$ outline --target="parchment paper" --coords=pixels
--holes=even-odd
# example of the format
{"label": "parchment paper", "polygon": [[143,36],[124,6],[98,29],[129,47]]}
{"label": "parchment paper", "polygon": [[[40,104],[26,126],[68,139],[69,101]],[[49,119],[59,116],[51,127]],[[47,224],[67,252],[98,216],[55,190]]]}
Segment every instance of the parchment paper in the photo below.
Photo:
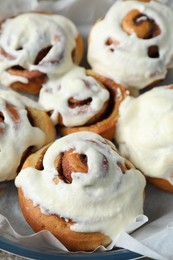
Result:
{"label": "parchment paper", "polygon": [[[139,216],[129,228],[131,230],[141,227],[130,235],[124,231],[115,242],[117,247],[122,247],[149,257],[156,259],[173,259],[173,194],[162,191],[148,184],[147,183],[146,192],[146,196],[144,208],[144,214],[147,216]],[[45,1],[37,2],[37,0],[8,0],[4,1],[0,0],[0,19],[23,12],[32,10],[37,11],[43,11],[59,13],[71,19],[77,26],[85,41],[85,48],[87,51],[87,37],[92,24],[99,18],[105,15],[110,6],[114,3],[114,0],[73,0]],[[13,181],[0,184],[0,236],[1,236],[31,249],[37,249],[43,252],[65,252],[68,250],[48,232],[46,231],[39,232],[39,234],[35,234],[27,224],[20,210],[17,197],[17,190],[14,185]],[[165,81],[162,82],[162,85],[168,84],[173,82],[173,72],[170,72]],[[162,0],[162,2],[166,2],[169,6],[173,7],[173,1],[166,1]],[[99,251],[105,251],[106,249],[100,246]],[[88,66],[85,59],[82,63]],[[114,245],[110,245],[109,249]]]}

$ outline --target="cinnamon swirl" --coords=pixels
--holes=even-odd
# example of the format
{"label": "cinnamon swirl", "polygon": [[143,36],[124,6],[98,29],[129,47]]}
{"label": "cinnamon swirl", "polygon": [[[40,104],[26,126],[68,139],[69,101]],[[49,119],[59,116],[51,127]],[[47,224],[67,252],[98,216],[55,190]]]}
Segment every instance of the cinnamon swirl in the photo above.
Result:
{"label": "cinnamon swirl", "polygon": [[50,119],[46,113],[40,108],[36,102],[25,97],[20,96],[19,94],[9,90],[0,90],[0,163],[0,181],[10,180],[14,179],[17,173],[20,169],[23,162],[30,153],[39,149],[46,144],[47,144],[55,139],[55,129]]}
{"label": "cinnamon swirl", "polygon": [[73,132],[84,131],[90,131],[95,132],[109,139],[113,138],[115,129],[115,125],[118,115],[118,109],[121,102],[128,93],[124,87],[93,72],[76,66],[61,78],[54,78],[48,81],[43,86],[40,92],[39,99],[40,104],[44,107],[47,112],[49,112],[54,123],[58,128],[61,135],[66,135]]}
{"label": "cinnamon swirl", "polygon": [[73,23],[68,19],[62,16],[55,14],[31,13],[25,13],[12,18],[7,19],[1,23],[0,40],[0,82],[6,86],[8,86],[16,90],[29,93],[36,94],[38,93],[42,85],[50,75],[54,74],[61,75],[70,69],[73,65],[73,63],[80,63],[83,53],[83,48],[82,39]]}
{"label": "cinnamon swirl", "polygon": [[161,3],[154,1],[131,1],[117,1],[110,9],[104,18],[98,21],[93,27],[89,37],[88,60],[93,70],[100,74],[112,79],[130,88],[134,88],[138,90],[150,85],[160,80],[165,78],[168,69],[173,67],[173,47],[172,43],[173,39],[172,27],[173,21],[173,11],[167,6]]}
{"label": "cinnamon swirl", "polygon": [[93,250],[100,245],[106,246],[125,229],[129,224],[133,222],[137,215],[142,213],[143,209],[143,195],[145,184],[145,178],[139,171],[132,167],[131,163],[127,161],[118,154],[113,144],[109,141],[94,133],[88,132],[79,132],[68,135],[57,140],[51,145],[45,147],[28,158],[25,163],[22,170],[16,178],[15,183],[18,188],[20,205],[23,213],[27,221],[36,232],[44,229],[48,230],[56,237],[71,251],[78,251],[80,250],[89,251]]}

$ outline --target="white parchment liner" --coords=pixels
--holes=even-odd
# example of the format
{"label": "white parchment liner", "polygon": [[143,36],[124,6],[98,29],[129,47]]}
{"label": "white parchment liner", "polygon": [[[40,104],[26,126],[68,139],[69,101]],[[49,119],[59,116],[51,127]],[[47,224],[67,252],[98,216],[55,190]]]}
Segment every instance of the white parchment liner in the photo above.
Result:
{"label": "white parchment liner", "polygon": [[[147,183],[146,194],[146,198],[144,208],[145,215],[139,216],[134,221],[128,228],[128,231],[132,231],[138,228],[140,228],[130,235],[126,232],[123,232],[108,248],[100,247],[96,250],[101,251],[110,250],[114,246],[125,248],[143,255],[156,259],[173,259],[173,202],[172,198],[173,194],[167,193],[157,189]],[[67,249],[55,238],[48,231],[43,231],[35,234],[27,224],[20,210],[17,197],[17,191],[12,180],[12,182],[2,183],[0,185],[0,236],[11,240],[18,244],[26,247],[30,249],[36,249],[42,252],[67,252]],[[43,1],[39,2],[36,0],[8,0],[4,1],[0,0],[0,17],[1,19],[31,10],[53,12],[61,14],[71,19],[77,26],[85,41],[85,48],[87,48],[87,37],[91,27],[97,18],[104,16],[108,9],[116,1],[112,0],[75,0]],[[166,81],[162,81],[162,85],[168,84],[173,82],[173,73],[170,72],[167,77]],[[173,8],[173,1],[160,0]],[[144,226],[143,224],[147,222]]]}

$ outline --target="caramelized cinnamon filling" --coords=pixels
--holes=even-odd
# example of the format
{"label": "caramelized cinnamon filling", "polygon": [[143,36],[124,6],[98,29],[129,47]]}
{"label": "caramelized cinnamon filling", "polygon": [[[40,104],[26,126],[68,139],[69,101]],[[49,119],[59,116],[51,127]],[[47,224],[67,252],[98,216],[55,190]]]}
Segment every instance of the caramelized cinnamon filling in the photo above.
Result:
{"label": "caramelized cinnamon filling", "polygon": [[118,45],[119,43],[119,41],[115,39],[113,39],[110,37],[106,40],[105,45],[109,45],[108,46],[113,44],[114,45]]}
{"label": "caramelized cinnamon filling", "polygon": [[23,49],[23,47],[19,47],[15,50],[19,51]]}
{"label": "caramelized cinnamon filling", "polygon": [[8,103],[7,102],[6,107],[10,115],[14,122],[18,122],[20,119],[19,113],[18,112],[16,108],[12,105]]}
{"label": "caramelized cinnamon filling", "polygon": [[84,155],[81,156],[81,154],[76,153],[75,154],[73,149],[69,149],[71,150],[65,152],[63,156],[62,161],[63,174],[65,177],[69,182],[70,183],[72,182],[72,178],[71,176],[72,172],[76,172],[87,173],[88,171],[88,167],[86,163],[87,160],[85,159],[84,161]]}
{"label": "caramelized cinnamon filling", "polygon": [[54,163],[55,167],[57,170],[57,172],[58,176],[54,178],[54,183],[57,184],[58,182],[58,178],[62,180],[67,183],[68,183],[67,180],[66,180],[64,175],[63,175],[62,160],[64,153],[60,153],[56,158],[55,162]]}
{"label": "caramelized cinnamon filling", "polygon": [[34,148],[34,146],[31,146],[29,147],[24,151],[22,156],[21,159],[20,163],[17,169],[17,173],[19,173],[27,157],[33,152]]}
{"label": "caramelized cinnamon filling", "polygon": [[21,66],[17,65],[14,66],[13,65],[10,69],[18,71],[24,71],[26,69]]}
{"label": "caramelized cinnamon filling", "polygon": [[[109,164],[107,159],[104,154],[101,153],[102,157],[103,157],[102,162],[103,171],[107,171],[108,170],[108,166]],[[99,147],[103,147],[101,146],[107,144],[104,142],[100,142],[93,140],[87,140],[85,141],[93,143]],[[81,157],[81,161],[87,165],[87,156],[83,154],[81,154],[80,157]]]}
{"label": "caramelized cinnamon filling", "polygon": [[113,41],[111,37],[110,37],[106,40],[105,44],[109,46],[109,45],[113,44]]}
{"label": "caramelized cinnamon filling", "polygon": [[105,84],[106,88],[109,92],[109,103],[105,112],[100,119],[100,121],[101,121],[109,117],[111,114],[116,104],[115,103],[115,97],[116,93],[115,93],[113,84],[107,85],[109,84]]}
{"label": "caramelized cinnamon filling", "polygon": [[0,122],[4,122],[4,116],[2,112],[0,110]]}
{"label": "caramelized cinnamon filling", "polygon": [[137,0],[140,2],[150,2],[152,0]]}
{"label": "caramelized cinnamon filling", "polygon": [[[10,116],[14,123],[16,123],[20,121],[20,117],[18,112],[16,108],[12,105],[8,103],[6,103],[6,108],[8,112],[9,116]],[[4,122],[5,121],[5,117],[2,111],[0,111],[0,122]],[[3,133],[5,128],[4,127],[0,127],[0,133]]]}
{"label": "caramelized cinnamon filling", "polygon": [[[82,154],[74,153],[74,149],[70,149],[70,150],[60,154],[56,159],[56,160],[54,163],[58,173],[58,177],[67,183],[72,183],[72,175],[71,177],[72,172],[76,172],[87,173],[88,171],[87,160],[87,156],[84,154]],[[56,177],[54,180],[56,184],[57,182]]]}
{"label": "caramelized cinnamon filling", "polygon": [[[52,46],[49,46],[45,48],[40,51],[37,56],[35,60],[34,65],[38,65],[42,60],[48,53],[51,50]],[[9,59],[13,59],[16,58],[12,56],[4,51],[5,50],[0,49],[0,54],[8,58]],[[16,70],[19,71],[25,70],[25,68],[23,68],[23,67],[19,65],[14,65],[16,66],[12,66],[10,69]],[[20,47],[16,50],[18,51],[23,49],[24,48]],[[54,61],[51,62],[54,63]]]}
{"label": "caramelized cinnamon filling", "polygon": [[159,58],[159,49],[157,45],[153,45],[149,47],[148,50],[148,56],[151,58]]}
{"label": "caramelized cinnamon filling", "polygon": [[27,112],[27,116],[29,121],[31,125],[31,126],[35,126],[35,121],[33,116],[30,110],[26,108]]}
{"label": "caramelized cinnamon filling", "polygon": [[[97,120],[91,120],[84,125],[87,126],[91,125],[95,123],[98,123],[105,119],[109,117],[113,110],[115,106],[115,98],[116,92],[115,94],[114,88],[110,82],[110,85],[107,85],[106,83],[104,84],[106,88],[109,92],[109,99],[108,103],[105,108],[103,112],[101,113],[100,114],[97,118]],[[86,100],[83,101],[86,102],[85,105],[89,105],[89,103],[93,100],[90,98]],[[94,118],[96,119],[96,117]]]}
{"label": "caramelized cinnamon filling", "polygon": [[0,55],[2,55],[8,59],[11,60],[15,59],[15,57],[7,53],[5,50],[1,49],[0,50]]}
{"label": "caramelized cinnamon filling", "polygon": [[46,152],[48,148],[47,148],[43,150],[40,155],[36,163],[35,167],[36,169],[41,171],[42,170],[44,169],[43,164],[43,159]]}
{"label": "caramelized cinnamon filling", "polygon": [[107,158],[103,155],[103,164],[102,162],[103,166],[103,169],[107,170],[108,168],[108,162]]}
{"label": "caramelized cinnamon filling", "polygon": [[[0,122],[4,122],[4,118],[5,119],[3,114],[0,110]],[[4,129],[3,127],[0,127],[0,134],[3,133]]]}
{"label": "caramelized cinnamon filling", "polygon": [[117,164],[121,170],[124,175],[129,168],[126,164],[122,164],[121,162],[117,162]]}
{"label": "caramelized cinnamon filling", "polygon": [[50,50],[51,50],[52,46],[49,46],[45,48],[40,51],[37,56],[34,63],[36,65],[38,65],[45,56],[47,55]]}
{"label": "caramelized cinnamon filling", "polygon": [[140,38],[145,39],[149,39],[153,38],[157,36],[161,33],[161,31],[159,27],[155,22],[155,21],[146,15],[142,13],[135,9],[133,10],[131,10],[124,18],[122,22],[122,27],[126,33],[127,32],[129,34],[136,33],[136,35]]}
{"label": "caramelized cinnamon filling", "polygon": [[106,40],[105,45],[110,46],[109,50],[112,52],[114,52],[114,48],[112,47],[114,47],[118,45],[119,45],[120,42],[118,40],[114,39],[113,39],[110,37]]}
{"label": "caramelized cinnamon filling", "polygon": [[76,49],[73,49],[71,53],[71,55],[73,62],[75,61]]}
{"label": "caramelized cinnamon filling", "polygon": [[92,98],[88,98],[83,100],[78,100],[72,97],[68,100],[68,104],[70,108],[74,108],[79,107],[86,105],[86,106],[90,105],[91,101],[92,103]]}
{"label": "caramelized cinnamon filling", "polygon": [[80,160],[83,164],[87,166],[87,160],[88,162],[87,157],[85,154],[80,154],[79,159],[80,157]]}

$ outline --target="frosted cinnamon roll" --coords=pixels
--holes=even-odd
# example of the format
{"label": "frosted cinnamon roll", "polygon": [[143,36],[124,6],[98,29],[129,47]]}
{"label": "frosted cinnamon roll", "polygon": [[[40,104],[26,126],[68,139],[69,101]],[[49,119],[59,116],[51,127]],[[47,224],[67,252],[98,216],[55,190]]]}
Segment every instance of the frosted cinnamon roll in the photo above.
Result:
{"label": "frosted cinnamon roll", "polygon": [[113,138],[115,129],[115,125],[118,115],[118,108],[121,101],[127,94],[126,89],[121,86],[114,83],[115,82],[108,81],[104,78],[91,71],[86,71],[84,68],[76,66],[61,78],[52,78],[44,84],[40,92],[39,98],[39,102],[50,115],[53,122],[58,128],[61,135],[65,135],[73,132],[84,131],[90,131],[98,133],[109,139]]}
{"label": "frosted cinnamon roll", "polygon": [[62,16],[55,14],[29,13],[25,13],[12,18],[7,19],[1,23],[0,38],[0,82],[5,85],[20,91],[34,94],[38,93],[42,85],[50,75],[54,74],[61,75],[70,69],[74,63],[80,63],[83,53],[83,48],[82,39],[73,23],[68,19]]}
{"label": "frosted cinnamon roll", "polygon": [[19,200],[22,211],[27,221],[36,232],[44,229],[48,230],[64,244],[70,251],[78,251],[80,250],[89,251],[93,250],[100,245],[106,246],[122,232],[137,216],[143,212],[143,195],[145,184],[145,178],[139,171],[132,167],[131,163],[126,160],[118,154],[113,144],[109,141],[94,133],[88,132],[78,132],[66,136],[56,140],[53,144],[43,148],[39,151],[28,158],[25,163],[22,170],[16,178],[15,183],[18,188]]}
{"label": "frosted cinnamon roll", "polygon": [[136,167],[140,169],[147,177],[149,181],[150,181],[162,189],[173,192],[173,162],[172,158],[173,142],[173,127],[172,123],[173,119],[173,86],[164,86],[155,88],[136,98],[128,97],[123,101],[120,107],[120,115],[116,129],[116,140],[119,145],[119,150],[122,155],[125,156],[134,163]]}
{"label": "frosted cinnamon roll", "polygon": [[19,94],[9,90],[0,90],[0,181],[13,180],[20,169],[21,165],[29,154],[39,149],[46,144],[47,144],[55,139],[55,129],[50,119],[46,113],[40,107],[36,102],[25,97],[20,96]]}
{"label": "frosted cinnamon roll", "polygon": [[98,21],[93,27],[89,37],[88,60],[92,68],[98,73],[114,80],[130,88],[141,89],[165,78],[168,69],[173,67],[173,47],[172,43],[173,39],[173,33],[172,29],[173,19],[173,11],[167,6],[161,3],[154,1],[117,1],[110,9],[104,18]]}

